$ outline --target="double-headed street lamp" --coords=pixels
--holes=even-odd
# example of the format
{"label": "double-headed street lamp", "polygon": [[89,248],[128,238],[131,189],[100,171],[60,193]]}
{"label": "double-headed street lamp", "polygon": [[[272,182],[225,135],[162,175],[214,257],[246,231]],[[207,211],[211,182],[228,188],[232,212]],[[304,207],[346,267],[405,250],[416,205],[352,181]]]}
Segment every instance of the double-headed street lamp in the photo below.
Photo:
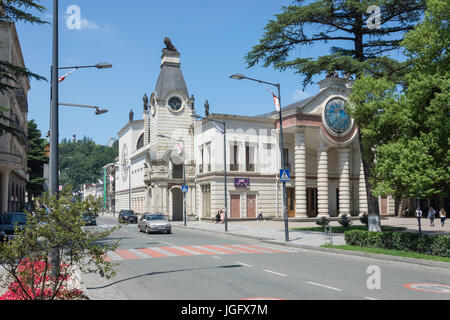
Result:
{"label": "double-headed street lamp", "polygon": [[225,231],[228,231],[228,226],[227,219],[228,221],[227,214],[227,182],[227,155],[226,151],[227,147],[226,140],[226,122],[224,121],[220,121],[207,117],[203,117],[197,114],[194,114],[190,116],[197,119],[203,119],[217,123],[219,123],[223,125],[223,132],[222,132],[224,139],[224,185],[225,215],[225,220],[224,218],[225,226]]}
{"label": "double-headed street lamp", "polygon": [[[247,79],[246,80],[256,81],[261,84],[266,84],[274,86],[278,89],[278,102],[279,106],[278,106],[280,126],[280,142],[281,164],[281,168],[285,170],[284,151],[284,140],[283,133],[282,118],[281,97],[281,93],[280,84],[273,83],[251,78],[247,77],[242,74],[235,74],[229,77],[232,79],[239,80]],[[288,222],[287,207],[286,181],[283,181],[283,211],[285,230],[285,241],[288,242],[289,240]]]}
{"label": "double-headed street lamp", "polygon": [[[181,192],[183,193],[183,214],[184,226],[188,225],[187,224],[186,207],[186,194],[185,192]],[[181,140],[170,137],[160,134],[156,136],[174,141],[181,142],[182,144],[182,149],[184,153],[185,151],[185,147],[184,140]],[[186,186],[186,164],[185,157],[183,157],[183,170],[184,186]]]}
{"label": "double-headed street lamp", "polygon": [[[50,194],[58,195],[58,186],[59,182],[58,175],[59,123],[59,83],[58,70],[63,68],[59,68],[59,44],[58,40],[59,36],[59,0],[53,0],[53,19],[52,42],[52,56],[51,79],[51,95],[50,118],[50,152],[49,163],[50,171],[49,186]],[[59,248],[54,248],[51,253],[52,267],[52,276],[58,277],[60,273],[59,264]],[[112,66],[107,63],[102,63],[94,66],[81,66],[86,68],[93,67],[100,69],[109,68]]]}

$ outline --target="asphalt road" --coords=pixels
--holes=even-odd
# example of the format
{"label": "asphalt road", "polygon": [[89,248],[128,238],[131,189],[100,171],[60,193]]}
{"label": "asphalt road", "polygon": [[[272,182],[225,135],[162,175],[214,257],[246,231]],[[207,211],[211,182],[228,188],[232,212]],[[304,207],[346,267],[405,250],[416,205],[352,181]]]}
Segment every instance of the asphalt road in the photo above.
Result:
{"label": "asphalt road", "polygon": [[[120,230],[111,235],[111,239],[120,239],[121,243],[118,251],[109,257],[119,264],[118,274],[112,279],[106,280],[94,275],[83,275],[82,279],[92,299],[97,300],[237,300],[261,297],[292,300],[387,300],[395,299],[440,300],[450,300],[450,270],[351,256],[284,247],[249,239],[180,228],[173,228],[173,234],[147,234],[139,232],[136,224],[122,226]],[[116,220],[109,217],[98,217],[98,227],[103,228],[116,224]]]}

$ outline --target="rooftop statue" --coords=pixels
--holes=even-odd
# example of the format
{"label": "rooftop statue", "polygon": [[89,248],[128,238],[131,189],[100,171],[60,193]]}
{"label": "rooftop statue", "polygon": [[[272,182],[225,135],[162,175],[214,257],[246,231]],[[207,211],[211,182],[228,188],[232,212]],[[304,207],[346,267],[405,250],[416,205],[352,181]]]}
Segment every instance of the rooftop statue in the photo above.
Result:
{"label": "rooftop statue", "polygon": [[170,39],[171,38],[165,37],[164,39],[164,43],[166,47],[162,49],[164,50],[162,51],[169,51],[178,52],[174,45],[172,43]]}

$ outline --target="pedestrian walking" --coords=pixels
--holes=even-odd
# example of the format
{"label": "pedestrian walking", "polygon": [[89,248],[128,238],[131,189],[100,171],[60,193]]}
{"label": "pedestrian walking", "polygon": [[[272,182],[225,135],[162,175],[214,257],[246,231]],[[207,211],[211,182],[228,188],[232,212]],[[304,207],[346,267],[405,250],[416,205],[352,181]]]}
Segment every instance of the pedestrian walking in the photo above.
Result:
{"label": "pedestrian walking", "polygon": [[439,214],[441,221],[441,225],[443,228],[445,223],[446,217],[446,213],[444,209],[442,207],[439,212]]}
{"label": "pedestrian walking", "polygon": [[216,215],[215,217],[216,221],[215,219],[215,224],[219,223],[221,219],[221,214],[220,216],[221,210],[219,210]]}
{"label": "pedestrian walking", "polygon": [[225,214],[223,210],[224,209],[221,209],[220,214],[220,220],[221,222],[219,223],[224,223],[225,218]]}
{"label": "pedestrian walking", "polygon": [[434,209],[432,208],[434,207],[430,207],[430,208],[428,212],[428,217],[430,220],[430,226],[434,227],[434,219],[436,215],[436,213]]}
{"label": "pedestrian walking", "polygon": [[422,212],[418,207],[415,212],[417,220],[418,220],[419,232],[421,228],[421,224]]}
{"label": "pedestrian walking", "polygon": [[262,208],[260,205],[257,218],[258,221],[264,221],[262,212]]}

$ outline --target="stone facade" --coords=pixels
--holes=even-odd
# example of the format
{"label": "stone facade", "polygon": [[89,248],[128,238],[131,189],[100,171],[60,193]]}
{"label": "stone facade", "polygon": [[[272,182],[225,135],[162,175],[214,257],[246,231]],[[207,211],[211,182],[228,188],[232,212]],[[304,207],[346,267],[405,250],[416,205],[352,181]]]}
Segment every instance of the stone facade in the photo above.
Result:
{"label": "stone facade", "polygon": [[[27,160],[26,139],[27,135],[28,93],[30,86],[28,79],[24,78],[19,80],[17,84],[13,84],[18,88],[0,95],[0,106],[9,109],[3,114],[12,120],[7,124],[16,128],[19,132],[17,136],[6,133],[0,136],[0,213],[20,211],[25,203],[26,185],[28,181],[27,168]],[[9,62],[18,66],[25,67],[20,44],[14,23],[0,22],[0,60]]]}
{"label": "stone facade", "polygon": [[[150,96],[148,108],[144,104],[143,120],[129,121],[119,132],[119,158],[116,167],[115,211],[131,208],[137,212],[161,212],[176,220],[182,220],[183,203],[182,184],[190,186],[186,198],[186,215],[201,219],[212,219],[220,209],[225,208],[224,179],[224,152],[226,151],[228,217],[232,219],[255,218],[258,211],[262,210],[264,217],[283,217],[283,186],[280,181],[281,151],[285,157],[284,167],[290,170],[290,180],[286,185],[288,215],[292,218],[301,218],[322,216],[357,215],[367,212],[366,183],[362,166],[357,129],[345,108],[353,81],[330,76],[319,82],[320,90],[317,95],[282,108],[284,140],[284,147],[280,146],[278,111],[252,117],[211,113],[207,119],[194,120],[195,107],[189,95],[180,67],[180,54],[175,51],[165,51],[161,58],[161,71],[154,91]],[[224,147],[223,121],[226,125],[226,143]]]}

